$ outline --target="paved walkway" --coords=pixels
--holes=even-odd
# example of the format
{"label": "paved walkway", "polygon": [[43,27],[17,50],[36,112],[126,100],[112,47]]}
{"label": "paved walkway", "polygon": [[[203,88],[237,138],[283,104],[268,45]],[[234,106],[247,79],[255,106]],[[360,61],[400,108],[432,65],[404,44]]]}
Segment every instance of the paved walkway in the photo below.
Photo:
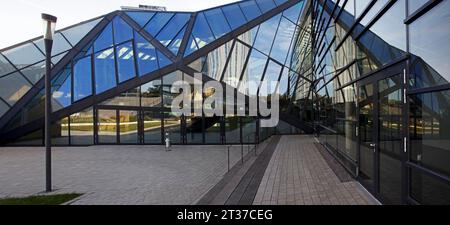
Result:
{"label": "paved walkway", "polygon": [[[193,204],[221,179],[228,169],[226,146],[175,146],[171,152],[165,152],[162,146],[94,146],[90,147],[76,147],[54,148],[53,155],[53,174],[54,188],[58,189],[56,193],[85,193],[82,197],[72,204],[120,204]],[[44,191],[44,148],[0,148],[0,198],[32,195]],[[241,154],[240,147],[231,149],[231,163],[235,164],[240,161]]]}
{"label": "paved walkway", "polygon": [[285,205],[289,204],[294,205],[363,205],[376,204],[372,197],[355,181],[343,182],[339,179],[324,159],[315,145],[315,141],[313,137],[307,136],[283,136],[278,145],[266,170],[254,201],[254,205]]}

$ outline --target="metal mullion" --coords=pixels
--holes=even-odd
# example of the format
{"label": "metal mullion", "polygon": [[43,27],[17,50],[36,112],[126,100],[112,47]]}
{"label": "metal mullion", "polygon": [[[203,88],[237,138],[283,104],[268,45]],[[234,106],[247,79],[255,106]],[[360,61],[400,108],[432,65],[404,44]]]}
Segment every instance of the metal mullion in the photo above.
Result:
{"label": "metal mullion", "polygon": [[138,32],[145,29],[145,28],[154,18],[158,13],[159,15],[159,12],[155,12],[147,22],[141,27],[139,25],[140,29],[136,29]]}
{"label": "metal mullion", "polygon": [[[118,63],[118,59],[117,50],[116,50],[118,45],[113,44],[113,50],[115,66],[115,76],[116,80],[115,87],[117,87],[120,83],[119,74]],[[115,28],[114,23],[111,23],[112,29],[112,33],[113,43],[116,43],[115,38]],[[95,53],[94,54],[95,56]]]}
{"label": "metal mullion", "polygon": [[217,80],[221,82],[223,82],[224,77],[226,72],[227,72],[229,63],[230,63],[231,58],[233,54],[234,49],[236,44],[236,40],[232,40],[231,39],[232,43],[230,50],[229,55],[227,55],[226,62],[224,66],[223,71],[221,71],[221,77],[218,79]]}
{"label": "metal mullion", "polygon": [[365,27],[354,39],[356,41],[360,39],[367,31],[369,31],[372,26],[397,2],[397,0],[390,0],[390,1],[386,3],[383,7],[370,21]]}
{"label": "metal mullion", "polygon": [[407,17],[404,21],[405,24],[410,24],[421,17],[421,16],[425,14],[432,9],[437,5],[443,1],[441,0],[428,0],[428,2],[427,2],[414,12],[408,16],[408,11],[407,13]]}
{"label": "metal mullion", "polygon": [[[195,13],[191,14],[191,17],[187,24],[184,36],[183,35],[182,43],[181,43],[177,58],[177,61],[180,61],[183,57],[187,48],[189,40],[192,36],[192,31],[194,27],[196,19],[197,19],[197,13]],[[196,43],[194,39],[193,40],[198,49],[197,43]]]}
{"label": "metal mullion", "polygon": [[9,107],[8,111],[11,107],[11,105],[1,97],[0,96],[0,101],[7,105]]}
{"label": "metal mullion", "polygon": [[[181,28],[182,29],[178,31],[172,40],[168,43],[166,48],[168,48],[175,40],[177,36],[178,38],[178,35],[182,33],[182,31],[186,28],[188,24],[187,23]],[[183,39],[186,33],[186,31],[185,33],[184,31],[185,34],[183,36]],[[177,54],[177,58],[178,60],[178,56]]]}
{"label": "metal mullion", "polygon": [[167,27],[170,22],[174,19],[175,15],[177,15],[177,13],[174,13],[171,17],[161,28],[153,37],[156,39],[157,36]]}

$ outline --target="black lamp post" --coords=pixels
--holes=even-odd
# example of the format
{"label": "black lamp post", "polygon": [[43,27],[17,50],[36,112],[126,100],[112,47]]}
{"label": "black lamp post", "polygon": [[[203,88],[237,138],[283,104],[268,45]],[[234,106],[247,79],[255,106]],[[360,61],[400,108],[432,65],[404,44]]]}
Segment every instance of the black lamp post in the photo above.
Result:
{"label": "black lamp post", "polygon": [[57,18],[53,16],[46,14],[42,14],[45,47],[46,61],[45,87],[45,138],[46,156],[45,160],[46,164],[46,192],[52,192],[51,165],[51,114],[52,112],[51,105],[51,55],[53,42],[53,38],[55,30]]}

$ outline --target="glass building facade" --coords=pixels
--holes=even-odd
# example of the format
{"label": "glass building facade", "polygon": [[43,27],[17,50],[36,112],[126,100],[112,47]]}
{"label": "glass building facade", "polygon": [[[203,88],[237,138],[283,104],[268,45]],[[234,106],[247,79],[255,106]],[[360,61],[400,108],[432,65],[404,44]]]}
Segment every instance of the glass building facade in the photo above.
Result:
{"label": "glass building facade", "polygon": [[[384,204],[450,204],[450,123],[446,117],[450,112],[450,57],[448,44],[450,40],[450,0],[245,0],[197,12],[180,12],[133,10],[121,10],[57,31],[52,54],[52,144],[63,146],[117,144],[161,145],[168,133],[173,144],[193,145],[204,144],[235,144],[258,143],[275,134],[315,134],[320,142],[370,191]],[[0,146],[43,146],[44,102],[44,51],[42,38],[37,38],[0,50]],[[263,82],[277,81],[280,94],[280,122],[275,128],[263,128],[261,124],[262,116],[239,116],[238,109],[250,111],[249,97],[269,97],[274,93],[261,88]],[[178,116],[171,112],[171,104],[180,93],[172,93],[173,82],[181,79],[195,80],[202,85],[203,91],[190,94],[193,109],[234,106],[234,112],[227,111],[223,116],[207,115],[197,109],[188,115]],[[210,105],[204,104],[206,99],[214,94],[217,88],[206,86],[209,80],[220,81],[222,88],[233,90],[232,97],[237,93],[245,94],[244,100],[233,97],[231,101],[217,101]],[[202,73],[201,81],[194,78],[196,73]]]}

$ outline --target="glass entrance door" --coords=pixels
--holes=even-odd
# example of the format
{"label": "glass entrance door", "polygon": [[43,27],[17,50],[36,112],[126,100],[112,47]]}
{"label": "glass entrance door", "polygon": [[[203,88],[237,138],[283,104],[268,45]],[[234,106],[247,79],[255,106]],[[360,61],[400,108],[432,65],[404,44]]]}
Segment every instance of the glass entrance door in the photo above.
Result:
{"label": "glass entrance door", "polygon": [[359,87],[359,144],[359,179],[362,184],[385,203],[390,204],[401,204],[402,190],[402,173],[403,143],[403,103],[402,74],[396,75],[375,80],[373,78],[360,82]]}

